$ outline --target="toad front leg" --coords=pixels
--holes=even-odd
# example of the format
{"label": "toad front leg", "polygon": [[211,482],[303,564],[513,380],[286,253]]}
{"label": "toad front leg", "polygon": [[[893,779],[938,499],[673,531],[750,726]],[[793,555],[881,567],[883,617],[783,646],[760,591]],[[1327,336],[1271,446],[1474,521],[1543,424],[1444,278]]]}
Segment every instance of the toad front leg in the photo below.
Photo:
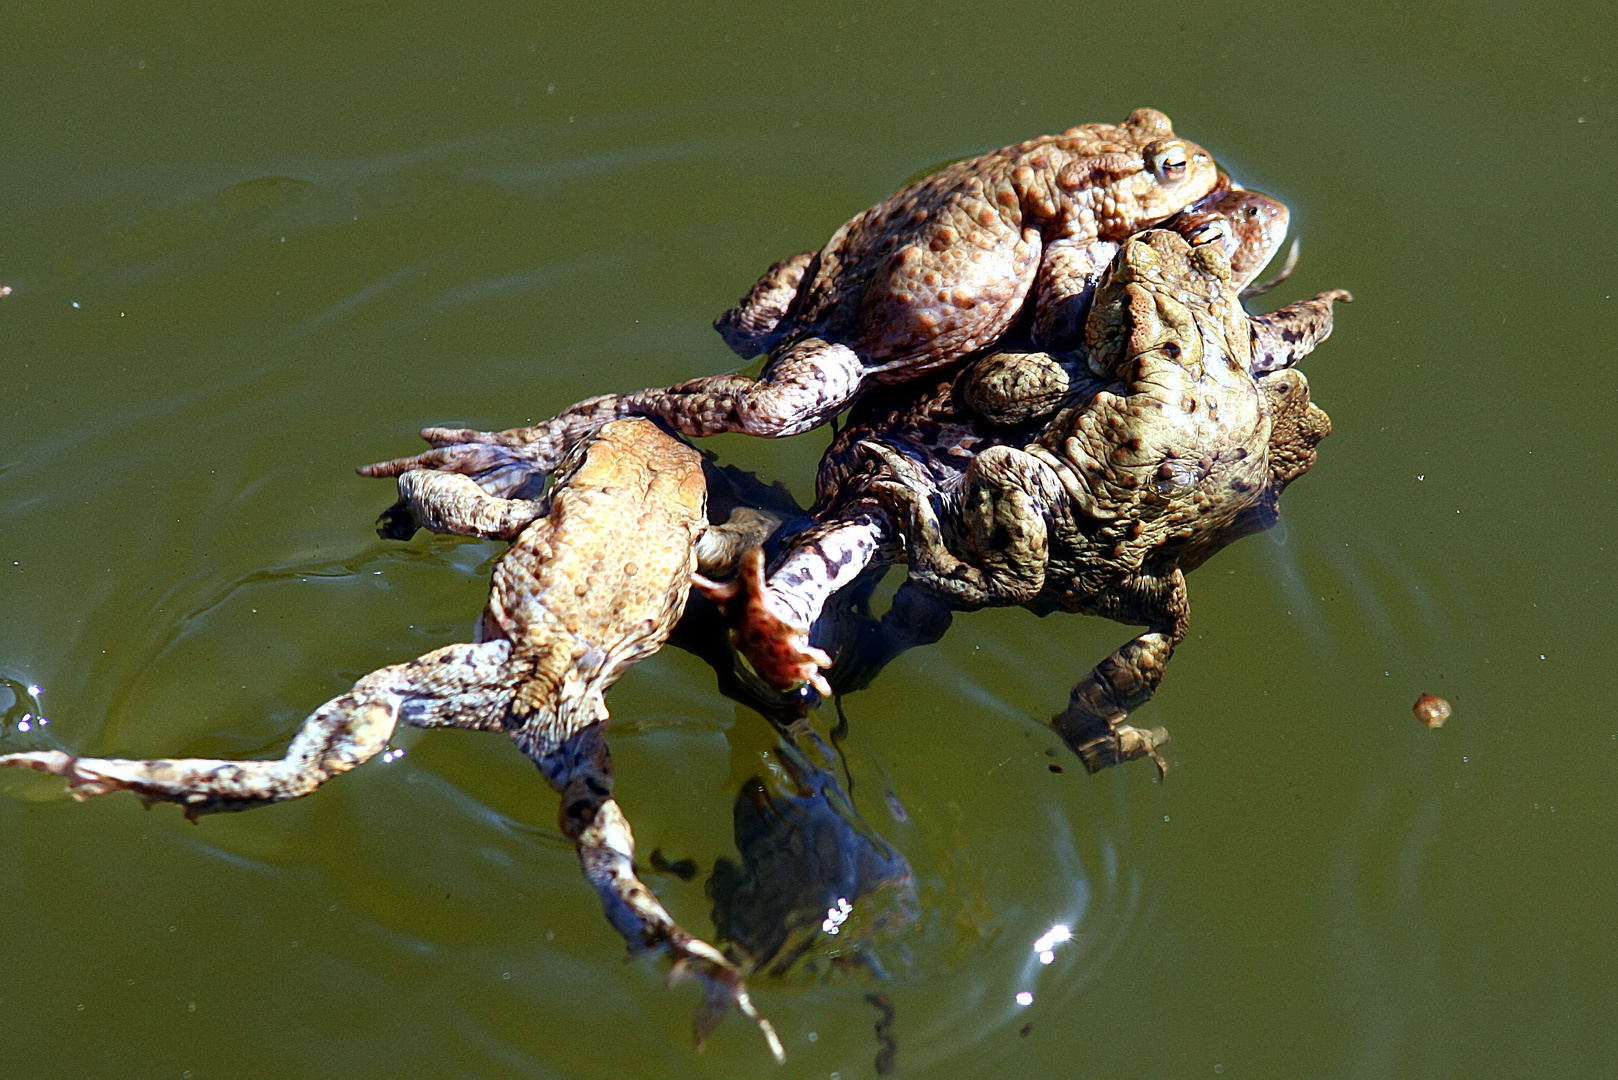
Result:
{"label": "toad front leg", "polygon": [[549,512],[543,500],[509,499],[490,495],[471,476],[419,468],[400,475],[398,480],[399,500],[378,519],[378,535],[386,539],[409,540],[420,527],[439,533],[490,539],[512,540],[528,526]]}
{"label": "toad front leg", "polygon": [[755,547],[743,553],[735,579],[721,583],[697,576],[696,586],[722,607],[732,646],[770,689],[785,693],[807,684],[824,698],[832,696],[832,688],[821,672],[832,665],[832,656],[809,643],[810,633],[829,597],[858,578],[877,555],[886,532],[874,516],[818,524],[793,536],[783,560],[765,581],[763,552]]}
{"label": "toad front leg", "polygon": [[610,420],[634,416],[656,417],[686,436],[699,437],[728,432],[775,438],[801,433],[827,422],[850,404],[867,378],[863,362],[848,346],[806,337],[773,356],[756,380],[738,375],[708,376],[671,387],[594,398],[577,404],[542,424],[492,433],[466,429],[426,428],[421,435],[436,448],[417,455],[359,467],[362,476],[393,477],[411,470],[437,470],[473,476],[491,495],[513,494],[511,484],[528,482],[522,469],[509,463],[513,458],[538,475],[553,469],[571,446]]}
{"label": "toad front leg", "polygon": [[872,484],[892,503],[907,542],[910,579],[964,607],[1013,606],[1033,600],[1044,586],[1049,550],[1049,533],[1044,508],[1057,505],[1065,496],[1050,468],[1034,456],[1012,447],[994,446],[981,452],[968,468],[958,504],[962,541],[973,561],[961,558],[947,546],[943,524],[932,502],[932,488],[919,479],[913,466],[900,453],[872,439],[861,447],[884,462],[893,478]]}
{"label": "toad front leg", "polygon": [[1035,286],[1035,309],[1032,338],[1040,348],[1057,350],[1075,347],[1082,343],[1084,326],[1095,287],[1102,273],[1117,253],[1118,244],[1108,241],[1086,241],[1064,238],[1051,241],[1044,249]]}
{"label": "toad front leg", "polygon": [[1189,610],[1183,574],[1177,567],[1164,576],[1142,575],[1109,595],[1107,606],[1098,612],[1123,622],[1144,623],[1150,628],[1115,651],[1073,688],[1066,710],[1052,719],[1053,728],[1079,757],[1090,773],[1143,756],[1151,758],[1164,776],[1168,765],[1156,749],[1168,740],[1168,732],[1160,727],[1146,732],[1125,723],[1130,713],[1151,700],[1175,647],[1187,634]]}
{"label": "toad front leg", "polygon": [[502,641],[478,645],[450,645],[410,662],[380,669],[362,678],[353,689],[325,704],[302,724],[282,759],[238,761],[209,759],[126,760],[77,757],[57,750],[0,755],[0,766],[23,767],[67,778],[74,797],[81,800],[119,790],[131,790],[147,801],[171,801],[183,806],[188,817],[224,811],[234,811],[305,796],[329,779],[353,768],[382,750],[399,720],[421,727],[445,726],[499,730],[516,683],[509,665],[510,645]]}

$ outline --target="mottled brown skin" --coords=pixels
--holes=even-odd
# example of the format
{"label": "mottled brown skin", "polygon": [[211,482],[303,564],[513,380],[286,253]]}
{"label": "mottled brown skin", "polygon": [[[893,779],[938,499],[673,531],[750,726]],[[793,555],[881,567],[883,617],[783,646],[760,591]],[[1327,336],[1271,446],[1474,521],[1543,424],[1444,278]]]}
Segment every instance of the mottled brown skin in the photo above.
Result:
{"label": "mottled brown skin", "polygon": [[[940,494],[960,489],[976,456],[992,447],[1019,447],[1037,439],[1061,406],[1091,399],[1107,383],[1088,369],[1081,351],[1063,354],[1030,350],[1027,344],[980,356],[959,370],[900,387],[881,387],[858,401],[822,461],[817,480],[816,525],[790,538],[764,590],[746,597],[745,629],[735,633],[736,645],[765,680],[780,688],[806,681],[825,655],[806,648],[810,626],[818,620],[822,602],[877,558],[895,562],[904,559],[901,531],[882,481],[892,478],[887,464],[864,445],[875,440],[906,458],[909,482]],[[1168,222],[1193,244],[1215,244],[1235,259],[1231,289],[1247,286],[1284,242],[1288,214],[1284,206],[1266,195],[1224,186]],[[1291,327],[1299,311],[1286,309],[1272,317]],[[746,593],[751,579],[739,578],[737,583]]]}
{"label": "mottled brown skin", "polygon": [[774,299],[755,304],[758,289],[716,324],[723,336],[744,357],[766,352],[779,341],[810,336],[852,348],[879,381],[896,382],[983,348],[1001,337],[1031,300],[1036,316],[1034,343],[1044,348],[1071,342],[1080,323],[1062,309],[1093,284],[1103,265],[1090,262],[1086,248],[1097,241],[1114,243],[1182,209],[1214,188],[1218,173],[1205,151],[1176,137],[1167,116],[1143,108],[1120,125],[1088,124],[961,161],[910,185],[844,224],[820,251],[776,264],[761,283],[790,280],[790,267],[802,260],[805,269],[778,321],[763,334],[744,332],[739,323],[766,324],[761,309],[776,307]]}
{"label": "mottled brown skin", "polygon": [[[1054,720],[1056,729],[1092,771],[1139,756],[1153,756],[1167,733],[1139,731],[1124,720],[1150,698],[1176,645],[1186,634],[1189,610],[1183,575],[1236,536],[1260,527],[1280,488],[1313,460],[1313,445],[1329,429],[1324,415],[1307,404],[1307,384],[1294,372],[1280,372],[1329,334],[1332,302],[1349,296],[1338,289],[1256,320],[1243,312],[1221,244],[1192,247],[1176,233],[1156,229],[1129,240],[1101,284],[1086,329],[1086,364],[1105,386],[1058,413],[1039,438],[1020,448],[993,446],[976,454],[958,489],[939,493],[905,456],[874,440],[863,445],[886,460],[894,477],[877,486],[905,510],[911,579],[962,607],[1021,604],[1040,612],[1063,610],[1102,615],[1149,628],[1109,657],[1074,688],[1067,710]],[[1285,417],[1284,443],[1272,469],[1271,450],[1278,412]]]}
{"label": "mottled brown skin", "polygon": [[1231,285],[1243,296],[1250,296],[1267,290],[1290,274],[1291,262],[1276,279],[1255,288],[1252,281],[1275,256],[1287,234],[1291,213],[1283,203],[1260,192],[1232,186],[1222,174],[1222,183],[1216,190],[1162,223],[1161,228],[1177,232],[1193,246],[1218,241],[1230,261]]}
{"label": "mottled brown skin", "polygon": [[435,450],[362,468],[365,475],[388,476],[423,467],[472,475],[489,491],[505,495],[553,465],[573,440],[609,418],[634,414],[654,416],[692,437],[735,431],[773,438],[804,432],[836,416],[873,382],[902,382],[983,349],[1025,319],[1039,349],[1075,346],[1095,281],[1122,239],[1179,211],[1214,190],[1220,175],[1206,151],[1175,136],[1166,115],[1142,108],[1119,125],[1087,124],[957,163],[902,190],[843,225],[820,251],[804,253],[774,264],[735,309],[715,324],[728,343],[745,357],[769,352],[758,380],[736,375],[706,377],[668,388],[589,399],[539,425],[496,433],[430,427],[422,432]]}
{"label": "mottled brown skin", "polygon": [[613,796],[613,770],[604,737],[609,717],[602,694],[632,665],[659,649],[682,613],[696,568],[726,573],[742,549],[761,543],[776,523],[767,515],[740,510],[726,526],[710,527],[705,517],[706,489],[699,454],[647,420],[612,422],[578,445],[559,470],[553,495],[543,502],[491,498],[463,475],[412,473],[401,479],[423,524],[443,531],[513,540],[492,572],[490,599],[478,626],[478,643],[446,646],[411,662],[375,671],[307,718],[281,761],[96,759],[49,751],[5,755],[0,763],[65,776],[78,799],[129,789],[148,801],[176,801],[192,816],[243,809],[299,797],[382,751],[398,722],[505,732],[534,762],[561,795],[560,828],[577,843],[583,873],[600,894],[607,916],[635,950],[665,948],[675,960],[675,972],[702,979],[710,1002],[699,1019],[698,1041],[731,1003],[757,1022],[777,1059],[783,1056],[772,1027],[755,1011],[737,968],[712,946],[679,927],[635,873],[632,832]]}

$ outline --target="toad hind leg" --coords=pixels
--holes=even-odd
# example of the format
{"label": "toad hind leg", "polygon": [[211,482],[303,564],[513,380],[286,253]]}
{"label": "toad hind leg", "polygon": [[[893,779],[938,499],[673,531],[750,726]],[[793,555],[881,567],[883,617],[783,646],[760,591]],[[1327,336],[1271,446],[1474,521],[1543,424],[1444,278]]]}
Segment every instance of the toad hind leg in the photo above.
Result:
{"label": "toad hind leg", "polygon": [[1168,731],[1159,727],[1146,732],[1126,723],[1129,714],[1149,701],[1160,683],[1175,647],[1187,634],[1189,613],[1183,574],[1177,567],[1167,578],[1143,577],[1115,591],[1112,609],[1099,612],[1126,622],[1146,622],[1149,628],[1107,657],[1073,688],[1067,708],[1051,720],[1054,729],[1091,773],[1140,757],[1150,757],[1164,776],[1168,765],[1156,749],[1168,741]]}
{"label": "toad hind leg", "polygon": [[478,483],[466,475],[432,470],[413,470],[398,476],[400,499],[378,519],[378,535],[386,539],[409,540],[420,527],[440,533],[491,539],[511,540],[546,512],[545,502],[538,500],[501,498],[487,493]]}
{"label": "toad hind leg", "polygon": [[772,358],[756,380],[738,375],[707,376],[670,387],[587,399],[540,424],[497,432],[441,428],[425,428],[421,435],[436,448],[417,455],[359,467],[361,475],[384,478],[423,468],[472,475],[491,494],[512,494],[527,479],[512,458],[539,474],[554,468],[571,446],[610,420],[641,415],[660,419],[682,435],[699,437],[728,432],[773,438],[798,434],[827,422],[850,404],[866,378],[865,366],[851,348],[807,337]]}
{"label": "toad hind leg", "polygon": [[74,797],[81,800],[119,790],[132,790],[148,802],[168,801],[180,804],[191,819],[210,813],[241,810],[307,795],[327,780],[364,762],[384,748],[399,719],[417,726],[449,726],[498,729],[512,695],[513,680],[508,670],[510,644],[502,641],[479,645],[450,645],[408,663],[378,669],[358,681],[351,691],[329,701],[303,722],[282,759],[238,761],[196,758],[137,760],[77,757],[57,750],[0,756],[0,766],[24,767],[67,778]]}
{"label": "toad hind leg", "polygon": [[1329,337],[1333,329],[1333,302],[1352,302],[1352,295],[1345,290],[1333,289],[1311,298],[1294,302],[1267,314],[1252,318],[1253,348],[1252,374],[1257,377],[1294,365]]}
{"label": "toad hind leg", "polygon": [[706,1003],[695,1020],[694,1034],[699,1049],[731,1004],[757,1025],[777,1063],[785,1061],[784,1049],[770,1022],[757,1012],[738,968],[715,947],[682,928],[635,872],[633,833],[613,795],[613,768],[604,736],[605,720],[590,723],[561,741],[528,727],[512,732],[513,738],[562,796],[559,814],[561,831],[575,841],[584,877],[597,890],[608,920],[624,937],[633,953],[665,947],[674,959],[670,980],[693,976],[702,981]]}
{"label": "toad hind leg", "polygon": [[773,264],[734,308],[720,316],[713,326],[732,350],[748,359],[768,351],[782,335],[782,324],[808,269],[818,254],[815,250],[798,254]]}

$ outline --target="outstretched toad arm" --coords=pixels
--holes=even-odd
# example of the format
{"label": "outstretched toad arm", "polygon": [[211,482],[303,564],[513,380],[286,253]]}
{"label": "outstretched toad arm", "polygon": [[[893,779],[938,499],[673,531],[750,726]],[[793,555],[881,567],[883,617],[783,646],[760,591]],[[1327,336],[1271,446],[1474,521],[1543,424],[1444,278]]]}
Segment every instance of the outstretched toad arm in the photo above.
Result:
{"label": "outstretched toad arm", "polygon": [[282,759],[238,761],[193,758],[142,760],[78,757],[59,751],[17,753],[0,757],[0,766],[25,767],[67,778],[74,797],[80,800],[120,790],[131,790],[149,802],[168,801],[180,804],[190,818],[223,811],[236,811],[307,795],[332,777],[348,771],[383,750],[399,719],[418,727],[443,726],[499,730],[514,684],[509,664],[510,646],[504,641],[484,644],[448,646],[410,662],[381,669],[364,677],[348,692],[323,705],[303,723]]}
{"label": "outstretched toad arm", "polygon": [[1333,325],[1333,302],[1352,302],[1352,296],[1347,290],[1333,289],[1321,293],[1311,299],[1294,302],[1268,314],[1251,318],[1253,357],[1251,371],[1255,378],[1294,365],[1330,336]]}
{"label": "outstretched toad arm", "polygon": [[[1166,115],[1142,108],[1119,125],[1089,124],[996,150],[917,181],[846,222],[817,253],[802,253],[774,264],[737,306],[715,324],[730,346],[748,357],[767,349],[770,357],[757,381],[733,374],[583,402],[542,424],[495,433],[443,428],[422,431],[434,450],[362,468],[366,476],[395,476],[412,469],[437,469],[471,476],[491,494],[513,497],[527,480],[554,467],[570,444],[611,418],[654,416],[690,437],[730,431],[774,438],[803,432],[832,419],[871,382],[900,383],[986,348],[1012,329],[1028,306],[1034,307],[1040,338],[1075,337],[1090,291],[1114,243],[1185,208],[1215,189],[1219,173],[1206,151],[1176,136]],[[1053,251],[1042,258],[1047,236]]]}
{"label": "outstretched toad arm", "polygon": [[773,357],[756,380],[736,374],[699,378],[671,387],[587,399],[541,424],[498,432],[427,427],[420,434],[436,448],[417,455],[359,467],[360,474],[373,477],[396,476],[410,470],[440,470],[472,476],[491,494],[511,494],[514,484],[553,470],[571,446],[610,420],[639,416],[658,418],[683,435],[700,437],[723,433],[740,433],[772,438],[798,434],[825,423],[852,403],[868,376],[858,356],[846,346],[810,337],[796,342]]}

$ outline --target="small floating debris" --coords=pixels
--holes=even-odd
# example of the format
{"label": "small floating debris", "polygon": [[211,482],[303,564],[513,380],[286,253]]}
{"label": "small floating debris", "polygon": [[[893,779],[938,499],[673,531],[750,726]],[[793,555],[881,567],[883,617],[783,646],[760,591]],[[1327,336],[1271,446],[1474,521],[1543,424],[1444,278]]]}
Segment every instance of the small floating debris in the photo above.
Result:
{"label": "small floating debris", "polygon": [[1414,704],[1413,711],[1416,718],[1429,728],[1442,727],[1452,714],[1452,707],[1446,700],[1431,693],[1423,693]]}
{"label": "small floating debris", "polygon": [[13,288],[8,285],[0,285],[0,298],[6,297],[12,294]]}

